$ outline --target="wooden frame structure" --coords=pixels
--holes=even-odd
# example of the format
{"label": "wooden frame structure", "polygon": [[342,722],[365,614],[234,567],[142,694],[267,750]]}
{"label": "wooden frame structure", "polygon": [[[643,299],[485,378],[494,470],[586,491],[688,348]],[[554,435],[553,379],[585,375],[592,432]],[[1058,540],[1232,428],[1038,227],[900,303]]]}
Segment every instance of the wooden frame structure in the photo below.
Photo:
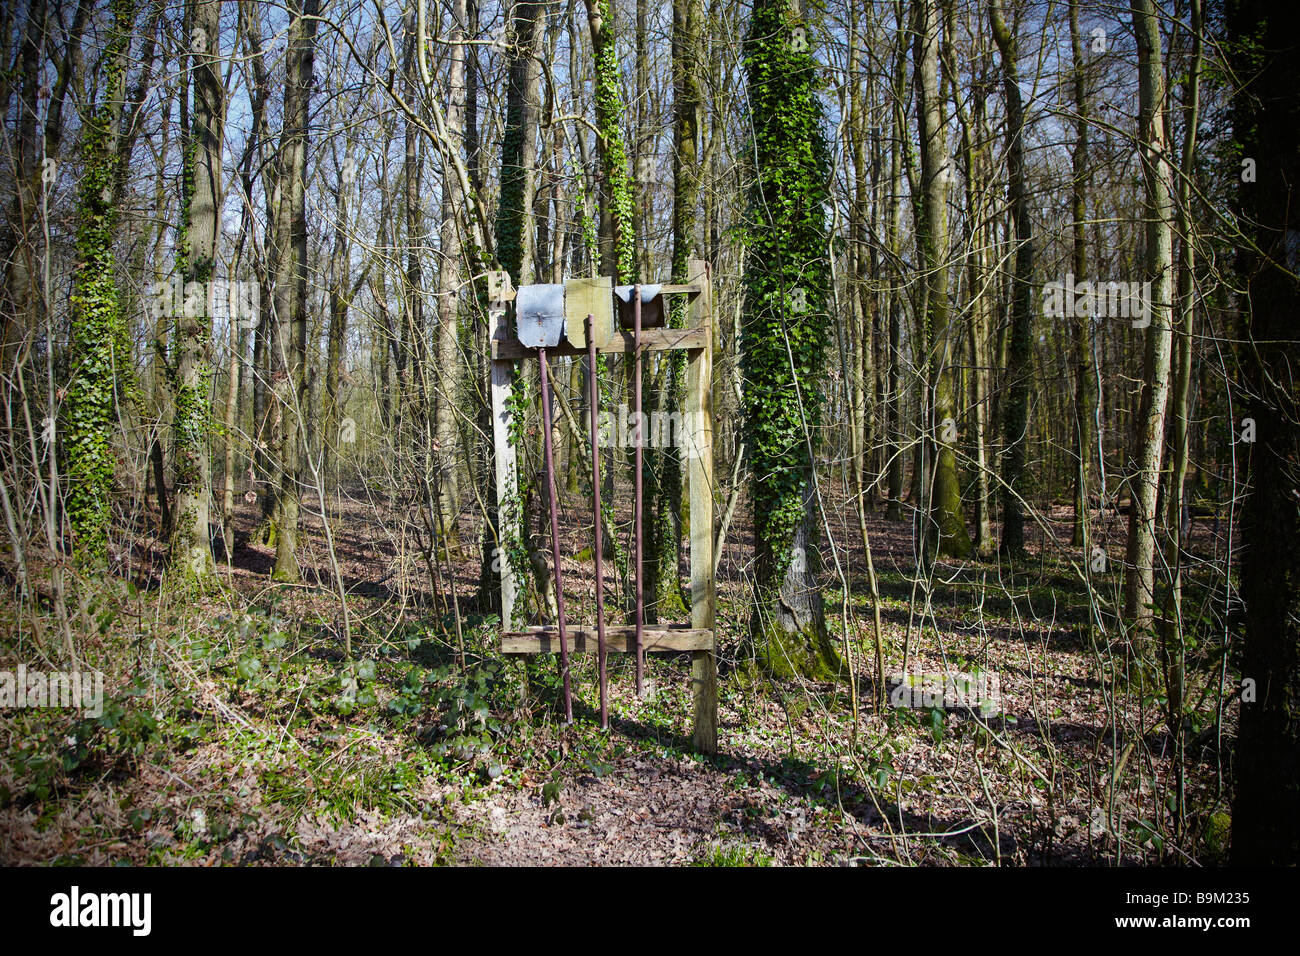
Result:
{"label": "wooden frame structure", "polygon": [[[693,745],[699,753],[717,753],[716,583],[714,573],[713,419],[712,392],[713,327],[711,277],[707,262],[698,259],[689,261],[687,284],[663,284],[661,294],[687,296],[688,327],[642,329],[641,351],[684,351],[686,355],[685,436],[689,447],[687,477],[689,491],[691,620],[689,625],[643,627],[643,650],[647,652],[691,652],[694,717]],[[491,395],[498,503],[517,500],[518,482],[516,450],[510,441],[510,413],[514,365],[525,359],[537,357],[535,350],[523,347],[510,330],[504,298],[494,300],[490,305]],[[552,626],[512,629],[518,585],[509,560],[499,560],[502,607],[501,652],[508,654],[539,654],[559,652],[558,630]],[[606,626],[606,652],[635,652],[635,626]],[[596,651],[596,628],[570,624],[567,629],[571,654]],[[619,330],[599,352],[607,354],[633,354],[633,333]],[[587,355],[587,351],[564,341],[547,352],[552,356]]]}

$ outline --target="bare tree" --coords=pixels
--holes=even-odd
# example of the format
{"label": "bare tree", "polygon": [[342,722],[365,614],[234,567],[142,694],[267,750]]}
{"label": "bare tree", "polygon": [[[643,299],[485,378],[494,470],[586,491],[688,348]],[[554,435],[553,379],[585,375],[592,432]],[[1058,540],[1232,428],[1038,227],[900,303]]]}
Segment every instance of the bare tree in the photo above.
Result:
{"label": "bare tree", "polygon": [[1139,89],[1139,146],[1147,204],[1145,278],[1151,282],[1152,298],[1147,307],[1141,400],[1131,462],[1127,470],[1133,494],[1126,554],[1125,612],[1136,632],[1151,625],[1155,595],[1157,501],[1164,446],[1171,352],[1172,235],[1174,214],[1174,181],[1165,118],[1167,105],[1159,20],[1154,0],[1132,0],[1132,16],[1138,51]]}
{"label": "bare tree", "polygon": [[[175,416],[173,421],[175,470],[175,512],[171,538],[172,564],[196,577],[205,577],[211,570],[209,518],[211,495],[211,458],[209,445],[211,418],[211,368],[208,356],[213,326],[208,304],[214,297],[208,294],[215,275],[217,246],[221,233],[223,131],[226,101],[220,73],[220,0],[191,0],[189,11],[189,56],[192,62],[194,106],[185,151],[180,242],[187,306],[177,323]],[[190,309],[192,283],[197,285],[202,304],[195,310]]]}

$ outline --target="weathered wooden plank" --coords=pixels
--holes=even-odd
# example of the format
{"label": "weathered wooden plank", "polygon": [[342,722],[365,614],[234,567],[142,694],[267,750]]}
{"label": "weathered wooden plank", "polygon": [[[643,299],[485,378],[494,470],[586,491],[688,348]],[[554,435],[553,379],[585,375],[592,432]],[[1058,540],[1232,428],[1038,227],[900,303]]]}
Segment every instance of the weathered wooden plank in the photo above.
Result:
{"label": "weathered wooden plank", "polygon": [[[512,567],[506,555],[506,542],[508,538],[508,523],[516,518],[512,504],[517,498],[517,464],[516,451],[509,439],[509,411],[512,388],[511,372],[514,362],[510,360],[493,360],[491,364],[491,410],[493,425],[495,475],[498,510],[498,532],[502,540],[495,543],[494,561],[499,569],[501,594],[501,619],[504,627],[510,625],[516,598],[517,587]],[[504,302],[494,300],[489,309],[493,345],[510,334],[506,319]]]}
{"label": "weathered wooden plank", "polygon": [[[642,329],[642,349],[649,351],[686,350],[704,348],[705,334],[698,328],[679,329],[660,328],[656,329]],[[492,356],[494,360],[516,360],[536,357],[536,350],[526,348],[513,338],[494,338],[492,344]],[[624,354],[633,352],[633,334],[629,331],[617,330],[607,345],[598,349],[603,354]],[[586,355],[586,349],[576,347],[564,339],[559,345],[548,349],[548,357]]]}
{"label": "weathered wooden plank", "polygon": [[[676,652],[710,650],[714,647],[713,631],[690,628],[662,628],[648,627],[643,630],[644,649],[648,652]],[[558,653],[559,643],[556,627],[531,627],[522,631],[507,631],[502,634],[501,651],[505,654],[535,654]],[[605,630],[607,651],[613,653],[635,653],[635,626],[607,626]],[[566,629],[570,653],[594,653],[597,648],[597,633],[594,627],[578,627],[570,625]]]}
{"label": "weathered wooden plank", "polygon": [[[708,267],[704,260],[692,259],[689,264],[691,279],[702,288],[690,301],[691,324],[704,336],[703,348],[689,354],[687,372],[687,417],[690,429],[689,471],[690,558],[692,627],[713,633],[715,626],[714,532],[712,358],[713,327],[711,285]],[[692,690],[694,709],[693,745],[697,751],[707,754],[717,753],[717,670],[715,645],[692,654]]]}

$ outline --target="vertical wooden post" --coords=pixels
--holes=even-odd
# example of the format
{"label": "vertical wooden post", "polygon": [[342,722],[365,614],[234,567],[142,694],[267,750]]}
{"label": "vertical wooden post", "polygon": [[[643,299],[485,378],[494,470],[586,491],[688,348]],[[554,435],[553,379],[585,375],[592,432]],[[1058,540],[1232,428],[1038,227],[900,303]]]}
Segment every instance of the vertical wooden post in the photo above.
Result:
{"label": "vertical wooden post", "polygon": [[688,353],[687,380],[687,397],[690,515],[691,619],[693,628],[706,628],[714,632],[713,649],[692,652],[692,687],[694,707],[693,745],[698,752],[711,755],[717,752],[717,674],[716,657],[713,494],[712,480],[713,462],[713,416],[711,383],[713,337],[711,279],[707,264],[696,258],[689,263],[689,282],[699,284],[702,291],[692,294],[690,305],[691,325],[708,330],[705,347]]}
{"label": "vertical wooden post", "polygon": [[[511,526],[520,520],[519,510],[516,451],[510,440],[510,404],[513,396],[512,375],[513,360],[493,360],[491,364],[491,407],[493,423],[495,474],[498,509],[498,550],[494,556],[500,574],[502,629],[509,630],[513,625],[513,613],[516,596],[516,582],[507,550],[511,537]],[[492,340],[505,340],[509,338],[505,301],[493,301],[488,309]]]}

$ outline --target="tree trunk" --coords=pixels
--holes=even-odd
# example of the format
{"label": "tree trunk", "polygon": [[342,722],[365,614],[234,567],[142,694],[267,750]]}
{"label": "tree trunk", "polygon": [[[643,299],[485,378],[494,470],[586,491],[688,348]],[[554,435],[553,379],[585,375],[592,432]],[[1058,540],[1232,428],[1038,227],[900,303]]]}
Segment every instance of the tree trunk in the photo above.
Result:
{"label": "tree trunk", "polygon": [[[420,253],[427,241],[424,224],[422,186],[421,117],[404,117],[403,130],[402,203],[406,259],[403,283],[403,307],[401,335],[405,346],[399,368],[399,401],[403,426],[397,435],[399,454],[411,454],[415,456],[416,473],[422,485],[430,470],[430,449],[424,439],[428,408],[425,382],[429,367],[425,336],[423,272]],[[405,96],[416,114],[422,113],[417,58],[420,54],[416,20],[417,13],[414,9],[410,12],[403,68]]]}
{"label": "tree trunk", "polygon": [[534,54],[536,47],[536,23],[541,10],[541,4],[520,0],[512,6],[512,43],[510,47],[505,126],[502,142],[500,198],[496,223],[497,251],[500,264],[510,275],[515,286],[533,281],[534,225],[533,205],[536,187],[539,69]]}
{"label": "tree trunk", "polygon": [[925,343],[928,354],[927,386],[932,396],[932,413],[925,439],[926,447],[932,449],[933,474],[922,474],[925,554],[964,557],[971,553],[971,541],[963,518],[955,449],[957,436],[954,379],[951,369],[952,335],[948,283],[948,230],[947,199],[952,173],[947,148],[938,81],[939,19],[938,0],[914,0],[914,51],[917,80],[917,107],[921,146],[921,217],[918,239],[928,293]]}
{"label": "tree trunk", "polygon": [[[1078,317],[1072,323],[1075,372],[1075,402],[1073,419],[1076,459],[1074,518],[1072,544],[1088,553],[1087,520],[1091,497],[1091,464],[1095,453],[1097,400],[1096,372],[1093,356],[1091,317]],[[1071,186],[1073,274],[1077,277],[1087,276],[1086,197],[1090,182],[1088,151],[1089,118],[1084,55],[1078,17],[1079,0],[1070,0],[1069,19],[1073,59],[1073,89],[1075,108],[1075,148],[1072,154],[1072,175]]]}
{"label": "tree trunk", "polygon": [[290,21],[283,125],[278,176],[280,192],[276,221],[276,266],[272,291],[274,334],[268,344],[271,348],[273,432],[279,475],[276,559],[272,575],[275,580],[295,582],[301,577],[296,553],[300,503],[299,474],[306,342],[307,236],[305,202],[309,112],[319,0],[289,0]]}
{"label": "tree trunk", "polygon": [[635,231],[633,223],[633,183],[629,172],[626,142],[622,127],[625,113],[620,85],[620,75],[612,19],[612,9],[609,0],[585,0],[595,59],[595,106],[598,150],[605,182],[605,197],[608,203],[610,250],[612,258],[605,263],[605,274],[613,275],[616,283],[630,282],[636,272],[635,249]]}
{"label": "tree trunk", "polygon": [[815,72],[817,67],[806,32],[794,44],[791,24],[785,0],[757,0],[744,51],[757,165],[752,204],[757,220],[750,225],[745,264],[744,367],[744,418],[751,459],[751,497],[755,520],[756,596],[750,631],[755,657],[764,669],[778,675],[796,674],[815,679],[835,679],[841,665],[826,632],[816,547],[817,511],[813,454],[820,418],[819,393],[824,372],[831,276],[825,254],[828,151],[821,129],[822,111]]}
{"label": "tree trunk", "polygon": [[[175,498],[170,557],[173,568],[198,579],[207,576],[212,568],[209,528],[211,489],[211,461],[209,443],[211,427],[211,365],[208,359],[213,319],[208,313],[209,287],[214,276],[222,200],[222,149],[225,114],[224,92],[220,72],[220,0],[190,0],[188,36],[194,106],[186,142],[186,167],[182,180],[182,273],[186,286],[186,308],[177,321],[177,361],[173,445],[175,476]],[[199,309],[191,309],[193,283],[199,284]]]}
{"label": "tree trunk", "polygon": [[332,476],[331,483],[337,488],[345,435],[341,432],[344,404],[341,394],[343,371],[343,345],[346,337],[350,295],[349,279],[351,250],[349,237],[348,200],[355,185],[355,164],[352,141],[349,136],[345,146],[344,158],[334,197],[333,236],[330,260],[329,319],[327,335],[324,408],[325,422],[322,445],[322,466],[326,476]]}
{"label": "tree trunk", "polygon": [[112,439],[123,387],[131,380],[130,342],[118,302],[113,245],[119,210],[113,199],[121,159],[118,141],[135,7],[129,0],[117,0],[113,6],[114,17],[103,60],[105,72],[102,100],[86,124],[82,139],[84,166],[77,204],[77,261],[72,284],[70,338],[71,366],[75,371],[67,389],[62,436],[67,482],[66,511],[72,531],[74,555],[87,566],[105,563],[116,465]]}
{"label": "tree trunk", "polygon": [[1000,52],[1007,112],[1008,193],[1016,244],[1012,322],[1008,352],[1006,399],[1004,407],[1003,524],[1000,551],[1011,556],[1024,555],[1023,477],[1026,463],[1029,420],[1029,404],[1033,379],[1032,356],[1033,282],[1034,256],[1032,228],[1026,193],[1024,147],[1024,110],[1019,82],[1015,39],[1003,17],[1000,0],[989,0],[989,13],[992,32]]}
{"label": "tree trunk", "polygon": [[991,174],[989,167],[986,109],[987,82],[981,77],[974,78],[970,113],[959,100],[956,105],[962,132],[961,146],[965,164],[966,234],[967,259],[966,270],[970,318],[967,335],[970,366],[968,377],[968,399],[972,410],[974,467],[973,483],[975,536],[974,547],[979,556],[990,556],[996,547],[991,528],[988,400],[989,392],[989,329],[992,312],[994,277],[989,260],[989,194]]}
{"label": "tree trunk", "polygon": [[[0,261],[4,266],[0,288],[0,374],[5,377],[6,407],[12,399],[9,383],[16,380],[14,365],[22,341],[34,327],[33,314],[36,299],[32,294],[32,277],[38,266],[27,241],[36,213],[43,171],[39,159],[41,148],[37,126],[38,110],[37,98],[42,76],[42,41],[47,9],[46,0],[35,0],[30,5],[18,57],[21,74],[17,130],[17,154],[8,161],[14,165],[15,186],[10,213],[0,229]],[[53,182],[46,188],[52,191]]]}
{"label": "tree trunk", "polygon": [[[508,272],[515,287],[533,280],[533,268],[535,225],[534,206],[537,157],[539,70],[534,54],[537,46],[536,23],[541,13],[541,4],[517,1],[512,8],[512,27],[508,37],[509,66],[505,123],[501,146],[500,194],[495,227],[497,255],[501,267]],[[551,570],[541,544],[549,533],[549,527],[543,529],[540,512],[533,528],[528,527],[533,504],[539,501],[535,483],[521,473],[517,502],[510,509],[519,525],[517,531],[500,530],[503,552],[499,559],[504,561],[511,542],[518,539],[527,550],[527,562],[533,573],[534,597],[541,616],[554,620],[555,597]],[[521,372],[516,381],[517,394],[526,389],[527,376]],[[529,396],[530,405],[537,402],[536,392]]]}
{"label": "tree trunk", "polygon": [[1155,535],[1171,356],[1170,303],[1171,299],[1174,186],[1164,114],[1166,102],[1159,21],[1154,0],[1132,0],[1132,16],[1138,48],[1139,68],[1140,153],[1143,167],[1147,207],[1145,279],[1151,281],[1151,301],[1147,302],[1143,378],[1133,460],[1128,470],[1133,491],[1126,556],[1125,613],[1137,633],[1150,627],[1153,615],[1156,552]]}
{"label": "tree trunk", "polygon": [[[888,362],[886,418],[887,494],[886,518],[891,521],[901,521],[904,478],[904,450],[902,442],[902,409],[903,395],[901,353],[904,287],[900,277],[890,280],[888,291]],[[890,263],[900,263],[902,220],[902,198],[904,178],[903,137],[906,131],[905,108],[902,94],[905,88],[907,43],[902,21],[903,11],[900,3],[896,8],[897,33],[893,74],[894,78],[892,94],[892,134],[890,138],[890,195],[886,239]],[[891,271],[898,272],[896,264]]]}
{"label": "tree trunk", "polygon": [[[698,0],[676,0],[673,9],[672,53],[674,92],[673,219],[672,282],[688,282],[688,261],[694,257],[699,183],[697,147],[701,104],[699,85],[699,60],[701,8]],[[682,526],[682,489],[680,453],[676,441],[664,447],[645,450],[652,478],[647,487],[651,517],[645,565],[645,576],[655,620],[682,620],[687,608],[680,581]],[[677,410],[681,404],[682,356],[674,351],[659,359],[667,365],[656,408],[660,412]],[[671,326],[680,327],[685,319],[681,301],[677,301],[669,317]]]}
{"label": "tree trunk", "polygon": [[1191,193],[1195,174],[1202,60],[1202,24],[1201,0],[1190,0],[1192,44],[1191,59],[1183,86],[1183,137],[1176,209],[1180,241],[1174,325],[1176,351],[1173,366],[1173,382],[1170,403],[1172,467],[1166,492],[1166,532],[1168,536],[1165,563],[1169,570],[1170,584],[1164,617],[1161,623],[1162,645],[1161,653],[1166,687],[1166,720],[1174,745],[1174,765],[1176,797],[1175,822],[1181,832],[1185,811],[1184,719],[1185,713],[1185,655],[1182,593],[1184,488],[1188,467],[1190,399],[1190,386],[1193,356],[1195,236]]}
{"label": "tree trunk", "polygon": [[[457,548],[459,540],[456,506],[459,496],[455,457],[458,446],[455,405],[458,401],[461,363],[458,330],[463,254],[459,210],[464,210],[466,200],[454,165],[443,160],[443,199],[440,258],[437,345],[438,390],[435,407],[435,440],[434,459],[436,463],[438,519],[441,533],[447,536],[449,548]],[[464,129],[466,92],[465,0],[453,0],[448,49],[448,93],[447,120],[450,130]]]}
{"label": "tree trunk", "polygon": [[1258,444],[1241,446],[1249,456],[1250,494],[1242,514],[1245,546],[1241,570],[1241,593],[1246,607],[1242,676],[1253,683],[1252,700],[1243,695],[1236,753],[1237,786],[1233,807],[1231,860],[1239,866],[1300,865],[1300,660],[1300,515],[1294,491],[1300,484],[1300,392],[1293,371],[1300,362],[1295,316],[1300,313],[1300,287],[1295,280],[1300,210],[1295,184],[1300,183],[1300,109],[1294,91],[1294,60],[1276,53],[1293,47],[1296,38],[1292,21],[1268,0],[1238,0],[1228,6],[1229,49],[1238,89],[1233,107],[1234,138],[1243,145],[1241,155],[1258,163],[1258,181],[1237,183],[1238,210],[1250,240],[1242,243],[1238,265],[1246,287],[1242,302],[1242,366],[1248,405],[1241,411],[1255,421]]}

